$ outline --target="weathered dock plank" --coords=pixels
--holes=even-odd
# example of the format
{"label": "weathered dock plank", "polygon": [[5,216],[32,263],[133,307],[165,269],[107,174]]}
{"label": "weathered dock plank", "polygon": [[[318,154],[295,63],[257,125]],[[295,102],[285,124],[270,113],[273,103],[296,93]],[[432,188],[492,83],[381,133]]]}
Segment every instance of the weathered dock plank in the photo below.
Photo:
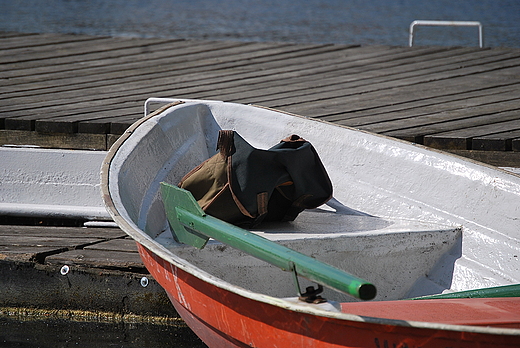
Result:
{"label": "weathered dock plank", "polygon": [[82,35],[65,35],[48,33],[41,34],[3,33],[7,36],[3,36],[0,45],[1,52],[0,57],[9,55],[14,56],[10,52],[16,52],[15,50],[23,49],[25,53],[35,52],[42,49],[55,50],[55,45],[62,45],[72,43],[83,42],[93,40],[106,40],[106,38],[102,37]]}
{"label": "weathered dock plank", "polygon": [[61,253],[67,251],[68,249],[64,247],[42,246],[26,246],[4,245],[0,245],[0,262],[8,263],[17,262],[35,262],[38,260],[44,260],[48,255],[52,255]]}
{"label": "weathered dock plank", "polygon": [[[157,62],[147,60],[136,66],[134,61],[131,68],[120,71],[122,64],[118,64],[110,72],[102,71],[83,76],[75,77],[68,76],[65,81],[57,84],[47,79],[40,85],[30,81],[28,88],[39,89],[34,95],[48,94],[68,91],[69,95],[60,95],[60,97],[72,97],[74,91],[90,88],[118,85],[126,86],[127,83],[143,84],[150,83],[160,84],[159,78],[167,79],[176,78],[175,82],[188,82],[194,85],[200,84],[200,80],[211,78],[217,79],[232,76],[227,79],[234,82],[239,74],[241,79],[249,79],[249,75],[241,76],[247,72],[257,74],[260,69],[252,69],[253,61],[262,60],[254,56],[259,53],[265,59],[284,59],[287,64],[290,59],[299,56],[314,57],[319,54],[328,53],[338,50],[332,46],[326,47],[315,47],[312,51],[298,46],[275,47],[267,48],[263,45],[249,45],[237,47],[223,47],[216,52],[209,49],[201,53],[202,57],[195,53],[186,58]],[[26,98],[27,94],[17,90],[6,88],[0,89],[0,91],[7,93],[2,96],[3,99]],[[243,63],[239,58],[248,58],[248,64]],[[125,89],[136,89],[135,84]],[[248,51],[242,52],[245,47]],[[210,56],[211,51],[215,57]],[[294,63],[299,65],[302,61]],[[314,59],[320,59],[319,55]],[[166,83],[172,83],[168,79]],[[71,85],[76,87],[71,89]]]}
{"label": "weathered dock plank", "polygon": [[67,251],[47,257],[45,262],[49,265],[61,265],[66,264],[70,266],[74,266],[85,267],[91,269],[99,268],[108,269],[115,269],[142,273],[147,272],[138,253],[136,252],[117,251],[83,249],[81,250],[73,250]]}
{"label": "weathered dock plank", "polygon": [[118,228],[93,228],[22,226],[14,225],[2,225],[0,229],[0,260],[7,261],[16,261],[33,262],[52,265],[67,263],[86,267],[128,269],[145,271],[141,261],[134,241],[126,238],[126,234]]}
{"label": "weathered dock plank", "polygon": [[[172,81],[170,77],[165,77],[151,80],[150,82],[143,82],[138,80],[135,84],[126,84],[124,91],[119,90],[112,93],[120,93],[125,92],[125,96],[121,96],[117,100],[127,100],[132,97],[127,93],[142,93],[147,90],[148,84],[152,85],[150,92],[169,90],[174,95],[182,96],[187,94],[187,96],[206,91],[227,90],[231,88],[243,90],[249,88],[257,90],[263,87],[262,83],[268,82],[273,80],[280,81],[291,81],[289,78],[300,75],[305,71],[306,82],[314,81],[315,77],[307,77],[309,73],[308,66],[301,66],[305,63],[300,59],[292,65],[297,68],[291,70],[289,64],[291,59],[283,57],[283,67],[279,67],[274,71],[265,73],[266,69],[263,65],[260,72],[254,71],[248,73],[240,72],[240,79],[236,79],[236,73],[229,77],[221,76],[207,76],[215,73],[204,73],[202,78],[197,78],[184,69],[181,81],[174,80],[175,89],[171,89]],[[68,108],[66,110],[72,110],[79,115],[81,110],[74,110],[82,107],[82,105],[89,107],[80,101],[87,99],[92,100],[82,95],[79,99],[64,99],[69,103],[76,102],[72,109]],[[53,115],[60,116],[59,112],[63,109],[56,105],[55,109],[49,108],[45,110],[53,111]],[[99,96],[99,93],[110,93],[112,86],[108,86],[107,90],[97,90],[92,93]],[[34,103],[26,108],[32,108],[45,107],[44,103]],[[18,106],[19,110],[18,113],[11,113],[11,118],[14,118],[23,113],[23,107]],[[306,60],[311,56],[317,56],[308,51],[304,52]],[[61,100],[48,100],[47,104],[59,104]],[[41,118],[42,115],[25,116],[31,118]],[[9,106],[2,108],[0,106],[0,111],[7,111]],[[265,89],[270,89],[273,87],[268,85]],[[252,58],[249,65],[254,64]],[[341,68],[335,67],[334,72]],[[281,88],[286,88],[286,85],[282,85]],[[81,89],[84,94],[87,90]],[[214,67],[215,72],[218,67]],[[225,71],[229,76],[229,71]]]}
{"label": "weathered dock plank", "polygon": [[[516,87],[514,91],[510,91],[512,86],[508,86],[508,92],[497,94],[475,96],[453,101],[448,101],[440,105],[438,104],[428,107],[414,109],[408,112],[404,111],[394,116],[384,115],[386,118],[366,116],[357,119],[349,119],[352,125],[369,131],[386,134],[391,136],[405,138],[415,137],[415,141],[429,132],[458,129],[456,127],[466,128],[472,126],[500,122],[505,119],[515,119],[518,115],[514,112],[520,108],[517,97],[520,92],[520,86]],[[511,113],[503,113],[499,110],[505,110],[514,111]]]}
{"label": "weathered dock plank", "polygon": [[0,236],[0,245],[8,246],[35,247],[51,247],[82,248],[87,245],[94,243],[99,242],[99,239],[93,238],[74,238],[52,237],[48,236],[44,237],[38,237],[24,236],[22,239],[18,236]]}
{"label": "weathered dock plank", "polygon": [[66,227],[57,227],[49,228],[41,226],[30,226],[8,225],[3,225],[0,229],[0,236],[28,236],[45,238],[45,236],[59,236],[65,238],[83,238],[85,237],[103,239],[101,240],[110,239],[126,238],[126,233],[125,233],[119,229],[113,228],[88,228]]}
{"label": "weathered dock plank", "polygon": [[[130,252],[134,254],[133,256],[128,256],[127,260],[133,260],[132,267],[136,267],[135,260],[139,258],[134,242],[134,250],[129,245],[128,240],[124,239],[126,235],[121,229],[111,228],[95,228],[59,227],[26,226],[12,225],[0,225],[0,261],[9,262],[30,262],[43,264],[50,260],[56,255],[60,255],[67,252],[86,249],[97,250],[103,250],[109,254],[114,251],[121,252],[121,251]],[[103,265],[105,259],[111,255],[99,255],[98,265]],[[109,243],[105,246],[99,247],[95,245]],[[93,258],[91,257],[89,262],[95,263]],[[119,244],[119,248],[114,247]],[[138,267],[143,268],[142,264]],[[112,257],[116,259],[117,255]]]}
{"label": "weathered dock plank", "polygon": [[520,50],[503,48],[489,49],[445,47],[394,47],[384,46],[364,47],[344,45],[235,42],[167,39],[156,38],[144,39],[52,34],[36,35],[0,33],[0,143],[26,144],[80,148],[81,137],[88,148],[105,149],[133,122],[142,116],[142,103],[150,96],[210,99],[257,104],[429,145],[452,151],[464,151],[468,154],[476,154],[475,150],[509,154],[520,151],[520,137],[516,123],[520,116]]}
{"label": "weathered dock plank", "polygon": [[492,87],[511,85],[513,81],[502,78],[493,78],[493,76],[473,76],[485,72],[489,72],[499,68],[507,68],[519,63],[513,59],[508,67],[504,65],[508,63],[485,64],[474,67],[458,69],[452,72],[442,72],[413,78],[396,80],[382,86],[377,84],[348,89],[343,93],[339,90],[325,94],[322,99],[302,101],[296,105],[290,107],[290,111],[311,115],[315,117],[324,117],[331,114],[346,114],[352,111],[372,109],[388,105],[404,104],[412,101]]}
{"label": "weathered dock plank", "polygon": [[[125,233],[117,228],[95,228],[36,226],[18,226],[0,225],[0,281],[2,288],[0,292],[0,307],[12,307],[50,309],[51,313],[58,309],[97,311],[105,312],[110,311],[122,314],[131,313],[145,315],[177,316],[164,291],[148,272],[141,261],[134,242],[124,237]],[[79,249],[86,239],[95,241]],[[142,277],[147,277],[147,286],[143,287],[141,283]],[[47,247],[42,244],[52,244]]]}
{"label": "weathered dock plank", "polygon": [[[517,146],[520,145],[518,142],[520,141],[520,129],[516,129],[512,130],[507,130],[503,132],[495,133],[478,136],[472,138],[472,149],[478,150],[491,151],[520,151],[520,148],[513,148],[513,143]],[[491,132],[495,132],[498,130],[493,127]]]}
{"label": "weathered dock plank", "polygon": [[103,242],[87,246],[83,249],[88,250],[111,251],[123,252],[136,253],[138,252],[137,246],[135,241],[129,237],[121,239],[113,239]]}
{"label": "weathered dock plank", "polygon": [[47,148],[55,148],[74,149],[78,150],[82,149],[93,150],[107,150],[107,137],[113,138],[109,135],[103,134],[69,133],[62,133],[47,134],[34,131],[24,131],[0,129],[0,144],[17,145],[32,145]]}
{"label": "weathered dock plank", "polygon": [[[508,115],[511,119],[503,122],[498,121],[491,124],[486,124],[445,132],[439,133],[432,135],[428,135],[424,137],[424,144],[428,146],[441,149],[445,148],[459,150],[472,150],[472,141],[474,137],[481,137],[495,133],[507,132],[511,130],[520,130],[520,121],[518,118],[518,111],[514,112],[505,112],[503,117],[496,117],[503,120]],[[504,143],[503,145],[504,151],[513,149],[508,149],[504,139]],[[481,148],[475,148],[475,150],[484,150]],[[514,134],[511,138],[515,138]]]}

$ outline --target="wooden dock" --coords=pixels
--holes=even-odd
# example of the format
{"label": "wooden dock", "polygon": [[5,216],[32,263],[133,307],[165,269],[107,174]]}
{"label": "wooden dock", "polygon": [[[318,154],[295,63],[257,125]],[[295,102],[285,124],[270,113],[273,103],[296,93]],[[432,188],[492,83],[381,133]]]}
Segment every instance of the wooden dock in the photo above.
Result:
{"label": "wooden dock", "polygon": [[386,135],[454,152],[496,165],[520,167],[520,49],[481,49],[477,48],[356,46],[323,44],[224,42],[166,39],[137,39],[83,36],[77,35],[0,33],[0,144],[38,145],[46,147],[106,150],[129,125],[142,116],[143,101],[149,97],[174,97],[194,99],[212,99],[243,103],[253,103]]}
{"label": "wooden dock", "polygon": [[[177,317],[177,315],[161,286],[150,276],[139,256],[135,242],[127,237],[123,231],[117,228],[98,228],[0,225],[0,318],[7,312],[13,312],[12,308],[37,308],[51,310],[46,316],[57,314],[53,310],[65,310],[95,312],[103,312],[117,320],[117,316],[132,314],[143,316]],[[147,277],[146,287],[142,285],[142,277]]]}

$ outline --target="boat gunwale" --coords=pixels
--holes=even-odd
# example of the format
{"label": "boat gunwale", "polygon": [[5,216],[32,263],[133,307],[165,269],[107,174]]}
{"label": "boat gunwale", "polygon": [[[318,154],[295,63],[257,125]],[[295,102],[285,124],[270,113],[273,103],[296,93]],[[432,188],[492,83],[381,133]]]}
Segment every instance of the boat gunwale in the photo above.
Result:
{"label": "boat gunwale", "polygon": [[[136,129],[151,119],[171,109],[191,104],[226,103],[221,101],[196,100],[171,98],[172,103],[163,106],[146,116],[133,123],[116,141],[108,151],[101,168],[101,190],[102,198],[109,213],[120,228],[142,246],[171,264],[212,285],[252,300],[287,309],[296,312],[342,320],[375,324],[438,330],[484,334],[515,336],[520,336],[520,329],[447,324],[433,322],[409,321],[375,317],[368,317],[342,312],[333,312],[317,308],[312,308],[287,301],[281,298],[254,292],[228,282],[210,274],[176,255],[143,231],[120,215],[113,200],[109,189],[111,164],[119,149],[132,135]],[[410,143],[402,140],[329,122],[257,105],[247,104],[251,107],[280,113],[314,122],[318,122],[337,127],[343,128],[410,145]],[[413,145],[427,150],[461,159],[512,175],[520,176],[516,174],[473,160],[418,144]]]}

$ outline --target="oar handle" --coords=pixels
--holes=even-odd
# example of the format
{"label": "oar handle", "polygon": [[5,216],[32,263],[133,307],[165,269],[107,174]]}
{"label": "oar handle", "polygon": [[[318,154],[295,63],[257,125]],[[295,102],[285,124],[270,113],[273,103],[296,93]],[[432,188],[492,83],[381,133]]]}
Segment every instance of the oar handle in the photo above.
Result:
{"label": "oar handle", "polygon": [[[376,294],[375,286],[364,280],[332,266],[274,242],[241,228],[205,214],[200,208],[189,192],[174,186],[163,184],[163,199],[167,212],[168,219],[177,238],[181,241],[193,245],[191,238],[199,239],[212,238],[280,268],[286,271],[291,271],[312,281],[323,284],[363,300],[369,300],[374,298]],[[191,199],[179,197],[176,203],[170,199],[174,196],[185,195],[187,192],[191,197]],[[185,238],[179,238],[179,234],[190,234]],[[189,201],[195,202],[197,209],[193,207]],[[202,248],[206,242],[196,245]]]}

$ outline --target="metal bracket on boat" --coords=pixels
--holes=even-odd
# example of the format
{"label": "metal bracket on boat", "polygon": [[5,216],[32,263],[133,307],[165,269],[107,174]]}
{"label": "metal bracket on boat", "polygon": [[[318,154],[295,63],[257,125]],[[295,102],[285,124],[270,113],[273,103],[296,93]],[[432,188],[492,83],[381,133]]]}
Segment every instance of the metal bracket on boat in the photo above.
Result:
{"label": "metal bracket on boat", "polygon": [[315,304],[327,302],[327,300],[318,295],[323,291],[323,287],[320,283],[316,289],[312,286],[308,286],[305,293],[302,294],[295,265],[293,261],[289,262],[290,270],[293,275],[294,280],[299,300],[308,303],[315,303]]}
{"label": "metal bracket on boat", "polygon": [[294,262],[290,261],[289,264],[290,268],[289,270],[293,275],[293,277],[297,292],[298,296],[300,296],[302,295],[300,286],[298,278],[298,276]]}
{"label": "metal bracket on boat", "polygon": [[323,292],[323,286],[319,283],[317,288],[310,286],[306,288],[306,292],[302,294],[299,296],[299,300],[308,303],[312,303],[317,304],[327,302],[327,300],[321,296],[319,294]]}

